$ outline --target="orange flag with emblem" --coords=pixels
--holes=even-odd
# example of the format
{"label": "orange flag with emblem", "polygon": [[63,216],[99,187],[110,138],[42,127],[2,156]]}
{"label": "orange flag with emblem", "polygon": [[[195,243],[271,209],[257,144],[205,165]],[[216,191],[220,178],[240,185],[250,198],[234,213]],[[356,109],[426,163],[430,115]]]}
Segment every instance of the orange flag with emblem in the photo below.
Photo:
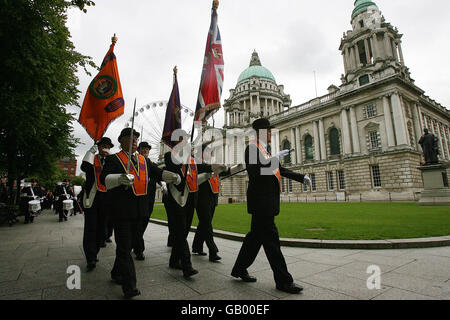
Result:
{"label": "orange flag with emblem", "polygon": [[104,59],[101,66],[100,71],[90,84],[87,90],[81,111],[78,121],[85,129],[95,142],[99,141],[103,136],[107,128],[111,122],[124,113],[124,101],[114,49],[117,39],[114,34],[111,46]]}

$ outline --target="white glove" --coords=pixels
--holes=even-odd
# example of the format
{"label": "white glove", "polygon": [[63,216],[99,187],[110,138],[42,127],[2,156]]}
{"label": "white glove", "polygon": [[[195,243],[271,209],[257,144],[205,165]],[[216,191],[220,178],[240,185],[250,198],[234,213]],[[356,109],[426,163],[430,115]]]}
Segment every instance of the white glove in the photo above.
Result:
{"label": "white glove", "polygon": [[121,185],[124,185],[129,186],[133,184],[134,180],[134,176],[130,174],[126,175],[127,174],[110,174],[106,176],[105,181],[105,185],[109,191],[110,190],[113,189]]}
{"label": "white glove", "polygon": [[228,169],[227,166],[218,164],[212,164],[212,166],[211,166],[214,173],[219,174],[226,171]]}
{"label": "white glove", "polygon": [[94,154],[95,155],[98,151],[98,146],[96,145],[94,145],[87,151]]}
{"label": "white glove", "polygon": [[82,161],[84,161],[93,165],[94,163],[94,159],[95,155],[98,150],[98,149],[97,145],[94,145],[88,150]]}
{"label": "white glove", "polygon": [[181,178],[178,174],[165,170],[164,170],[162,174],[162,180],[166,182],[168,184],[172,184],[179,185],[181,182]]}
{"label": "white glove", "polygon": [[134,179],[134,175],[130,174],[121,174],[118,179],[118,182],[122,185],[129,186],[133,185]]}
{"label": "white glove", "polygon": [[276,156],[277,157],[279,158],[277,159],[281,159],[288,155],[290,152],[290,150],[289,150],[285,149],[287,150],[283,150],[279,152]]}
{"label": "white glove", "polygon": [[309,176],[307,175],[305,175],[304,178],[304,184],[308,186],[311,186],[311,180]]}
{"label": "white glove", "polygon": [[161,189],[163,193],[163,194],[167,195],[168,193],[168,191],[167,186],[165,182],[161,181]]}

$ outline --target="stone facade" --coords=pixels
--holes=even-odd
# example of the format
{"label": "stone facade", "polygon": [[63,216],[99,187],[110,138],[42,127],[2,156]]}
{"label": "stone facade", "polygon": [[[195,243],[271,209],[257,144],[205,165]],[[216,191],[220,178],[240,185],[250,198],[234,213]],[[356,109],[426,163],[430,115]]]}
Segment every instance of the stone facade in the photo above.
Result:
{"label": "stone facade", "polygon": [[[418,143],[425,127],[439,138],[440,162],[450,162],[450,111],[428,97],[423,90],[416,86],[405,63],[401,45],[402,36],[397,29],[387,22],[376,5],[363,6],[361,1],[356,1],[351,23],[353,29],[344,33],[340,47],[343,58],[345,74],[341,76],[341,87],[330,85],[328,94],[296,106],[291,106],[290,97],[283,92],[283,87],[276,84],[273,78],[262,71],[243,81],[241,76],[235,89],[231,90],[229,99],[225,100],[224,106],[226,122],[224,127],[225,131],[250,127],[253,120],[262,115],[269,118],[276,128],[273,132],[271,149],[273,154],[285,149],[296,149],[284,161],[284,165],[298,172],[313,175],[315,187],[305,190],[300,183],[283,180],[283,198],[304,201],[307,197],[322,200],[417,200],[418,194],[423,188],[422,174],[418,168],[423,160],[422,151]],[[222,182],[222,198],[233,198],[238,201],[244,201],[247,182],[246,174]],[[258,55],[254,51],[251,62],[261,66]],[[248,139],[240,144],[241,153],[248,144]]]}

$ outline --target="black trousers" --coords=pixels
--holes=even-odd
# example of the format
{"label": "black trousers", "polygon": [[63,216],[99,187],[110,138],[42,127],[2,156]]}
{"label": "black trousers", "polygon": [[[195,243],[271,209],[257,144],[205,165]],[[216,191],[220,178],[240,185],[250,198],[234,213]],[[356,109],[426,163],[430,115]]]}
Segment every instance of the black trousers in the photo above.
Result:
{"label": "black trousers", "polygon": [[141,218],[138,221],[137,231],[134,235],[133,244],[133,250],[135,254],[140,254],[144,252],[145,251],[145,247],[144,234],[148,225],[149,221],[149,216]]}
{"label": "black trousers", "polygon": [[219,251],[215,243],[213,238],[213,234],[212,221],[215,209],[215,203],[211,203],[210,201],[206,201],[202,203],[203,199],[198,199],[199,202],[196,209],[197,214],[199,222],[197,228],[194,238],[192,246],[192,250],[198,252],[203,252],[203,244],[205,241],[209,251],[210,256],[214,256]]}
{"label": "black trousers", "polygon": [[138,228],[138,219],[119,219],[113,218],[112,220],[116,245],[116,256],[113,268],[111,272],[111,277],[122,280],[122,289],[124,293],[130,292],[136,289],[136,273],[134,263],[131,253],[133,245],[133,240]]}
{"label": "black trousers", "polygon": [[84,209],[84,219],[85,217],[83,240],[83,247],[87,262],[88,263],[96,263],[97,255],[105,239],[106,225],[106,213],[98,199],[95,199],[92,207],[88,209]]}
{"label": "black trousers", "polygon": [[252,214],[251,231],[246,235],[233,269],[233,273],[245,273],[254,261],[262,245],[274,275],[275,282],[280,285],[292,283],[293,279],[290,273],[288,272],[285,260],[280,248],[279,234],[275,224],[273,216],[260,216]]}
{"label": "black trousers", "polygon": [[165,202],[165,206],[168,216],[171,216],[171,224],[173,235],[173,244],[169,264],[174,266],[180,262],[183,270],[192,268],[189,246],[187,240],[188,235],[194,214],[195,206],[193,199],[193,195],[190,195],[185,206],[186,207],[180,207],[172,198]]}

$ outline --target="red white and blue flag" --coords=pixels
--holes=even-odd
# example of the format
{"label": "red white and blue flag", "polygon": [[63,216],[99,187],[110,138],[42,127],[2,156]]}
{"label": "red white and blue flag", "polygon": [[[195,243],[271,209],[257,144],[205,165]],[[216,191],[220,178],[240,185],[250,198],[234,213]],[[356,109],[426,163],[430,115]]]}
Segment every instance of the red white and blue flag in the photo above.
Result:
{"label": "red white and blue flag", "polygon": [[218,1],[214,1],[212,11],[211,22],[206,45],[204,61],[201,78],[199,91],[194,121],[200,121],[204,122],[213,115],[216,111],[220,109],[220,100],[222,92],[224,77],[224,62],[220,32],[217,23],[218,19],[217,12]]}

